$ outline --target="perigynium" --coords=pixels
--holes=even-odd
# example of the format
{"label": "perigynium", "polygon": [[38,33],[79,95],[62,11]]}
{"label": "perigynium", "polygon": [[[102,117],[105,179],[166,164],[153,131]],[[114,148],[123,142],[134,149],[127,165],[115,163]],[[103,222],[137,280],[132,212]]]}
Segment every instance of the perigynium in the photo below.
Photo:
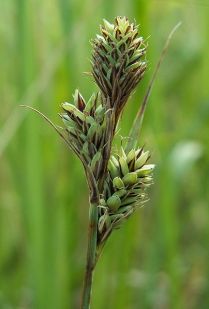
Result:
{"label": "perigynium", "polygon": [[175,27],[169,36],[158,63],[141,108],[136,118],[126,145],[114,152],[112,146],[121,114],[130,96],[143,77],[147,67],[145,55],[147,47],[142,36],[140,35],[138,26],[131,22],[125,17],[117,17],[113,24],[105,20],[100,28],[100,33],[92,42],[92,76],[100,91],[94,94],[86,101],[77,89],[73,96],[73,103],[63,103],[60,116],[64,124],[62,131],[44,115],[36,110],[40,114],[51,124],[60,136],[81,161],[83,165],[89,189],[89,223],[87,257],[86,268],[81,305],[82,309],[89,309],[90,303],[93,272],[103,247],[114,230],[120,228],[127,219],[134,213],[138,206],[142,206],[148,199],[147,189],[153,182],[153,173],[154,165],[148,163],[151,154],[142,147],[135,146],[137,142],[138,125],[143,118],[146,104],[156,75],[172,35],[179,25]]}

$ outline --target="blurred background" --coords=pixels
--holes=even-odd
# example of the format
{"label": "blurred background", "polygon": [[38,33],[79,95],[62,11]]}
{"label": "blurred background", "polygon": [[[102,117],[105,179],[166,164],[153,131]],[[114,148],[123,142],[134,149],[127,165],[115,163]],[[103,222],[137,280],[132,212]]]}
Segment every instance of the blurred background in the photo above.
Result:
{"label": "blurred background", "polygon": [[80,163],[68,150],[58,136],[39,116],[28,110],[20,109],[19,104],[26,104],[38,108],[56,123],[61,124],[58,114],[61,101],[72,101],[72,94],[77,87],[87,99],[96,88],[93,81],[83,73],[90,71],[91,46],[90,41],[98,32],[102,17],[112,21],[116,15],[125,15],[140,24],[141,34],[150,41],[147,56],[149,68],[144,79],[131,99],[123,116],[121,134],[126,136],[142,99],[163,45],[172,27],[180,21],[184,22],[173,39],[155,84],[149,103],[139,144],[152,151],[151,162],[156,163],[155,184],[150,191],[150,201],[141,209],[118,231],[114,232],[106,247],[95,274],[92,303],[92,309],[112,308],[116,309],[159,308],[209,308],[209,137],[209,88],[208,84],[209,58],[209,0],[145,0],[141,1],[115,0],[41,0],[0,0],[0,95],[1,99],[0,126],[0,309],[54,309],[79,308],[86,254],[88,213],[88,194],[84,174]]}

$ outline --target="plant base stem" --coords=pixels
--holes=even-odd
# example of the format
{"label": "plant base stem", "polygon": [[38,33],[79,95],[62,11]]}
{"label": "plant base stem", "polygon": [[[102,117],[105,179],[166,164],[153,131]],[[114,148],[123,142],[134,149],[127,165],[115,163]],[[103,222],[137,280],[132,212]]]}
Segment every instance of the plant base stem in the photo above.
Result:
{"label": "plant base stem", "polygon": [[97,231],[98,211],[97,203],[92,203],[90,204],[89,215],[89,230],[88,239],[87,258],[86,269],[84,281],[83,292],[82,300],[81,309],[89,309],[91,297],[91,293],[92,283],[93,273],[95,265],[96,254],[97,244]]}

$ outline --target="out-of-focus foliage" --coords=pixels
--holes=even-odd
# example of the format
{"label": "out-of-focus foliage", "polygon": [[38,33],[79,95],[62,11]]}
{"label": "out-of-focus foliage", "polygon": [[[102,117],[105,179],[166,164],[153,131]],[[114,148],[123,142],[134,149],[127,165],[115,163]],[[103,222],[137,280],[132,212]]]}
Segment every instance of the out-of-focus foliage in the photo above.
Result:
{"label": "out-of-focus foliage", "polygon": [[0,127],[0,308],[36,308],[50,309],[79,308],[81,284],[84,273],[88,214],[88,193],[84,175],[79,162],[68,150],[51,128],[33,113],[19,108],[19,104],[28,104],[40,109],[54,121],[61,124],[58,114],[62,101],[71,101],[74,90],[77,86],[86,97],[96,88],[90,78],[82,72],[90,70],[90,38],[94,37],[103,18],[111,21],[117,15],[125,15],[140,24],[142,35],[149,40],[147,58],[149,62],[148,72],[129,103],[122,118],[123,124],[117,138],[127,135],[165,40],[171,28],[180,20],[184,23],[175,36],[154,88],[145,118],[140,144],[152,150],[152,162],[156,163],[155,184],[152,188],[150,201],[129,220],[121,230],[114,232],[98,265],[94,279],[92,308],[136,309],[141,308],[209,308],[209,248],[208,244],[209,234],[209,146],[209,92],[208,83],[209,61],[209,5],[208,1],[164,0],[122,1],[112,0],[89,1],[61,0],[26,1],[2,0],[0,14],[0,92],[1,102]]}

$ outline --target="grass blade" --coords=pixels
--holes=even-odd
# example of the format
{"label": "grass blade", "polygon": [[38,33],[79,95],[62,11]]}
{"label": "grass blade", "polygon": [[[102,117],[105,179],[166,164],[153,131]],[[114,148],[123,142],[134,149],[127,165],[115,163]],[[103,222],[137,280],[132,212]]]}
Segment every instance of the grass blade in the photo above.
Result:
{"label": "grass blade", "polygon": [[161,53],[152,77],[149,84],[145,95],[141,105],[140,106],[132,127],[129,134],[129,137],[126,148],[127,153],[129,151],[136,146],[137,141],[140,134],[141,129],[145,112],[148,101],[149,98],[151,93],[154,82],[155,81],[161,65],[168,50],[169,45],[173,35],[180,26],[182,22],[179,22],[171,31],[166,41]]}

